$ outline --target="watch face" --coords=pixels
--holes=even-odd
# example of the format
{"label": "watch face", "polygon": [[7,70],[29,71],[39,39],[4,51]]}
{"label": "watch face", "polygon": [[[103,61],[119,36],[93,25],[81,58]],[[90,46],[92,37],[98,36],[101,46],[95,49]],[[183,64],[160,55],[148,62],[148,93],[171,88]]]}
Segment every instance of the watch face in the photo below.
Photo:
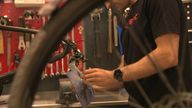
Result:
{"label": "watch face", "polygon": [[114,75],[115,79],[119,80],[117,81],[122,81],[123,72],[122,74],[121,70],[117,69],[116,71],[115,69]]}

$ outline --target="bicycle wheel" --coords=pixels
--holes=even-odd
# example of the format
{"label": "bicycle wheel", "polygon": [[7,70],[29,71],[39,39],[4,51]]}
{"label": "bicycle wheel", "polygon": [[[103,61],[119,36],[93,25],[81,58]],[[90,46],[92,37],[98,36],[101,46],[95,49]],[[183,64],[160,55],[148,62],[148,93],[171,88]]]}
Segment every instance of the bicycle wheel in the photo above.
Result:
{"label": "bicycle wheel", "polygon": [[17,73],[15,77],[12,85],[11,94],[9,102],[9,108],[30,108],[32,104],[34,97],[35,92],[43,70],[48,60],[47,58],[49,58],[57,45],[60,43],[63,38],[64,34],[66,34],[73,26],[77,22],[87,13],[92,9],[98,5],[100,3],[104,2],[104,0],[71,0],[66,3],[66,5],[59,12],[52,17],[52,19],[37,35],[38,38],[35,39],[32,44],[31,47],[26,54],[18,68]]}
{"label": "bicycle wheel", "polygon": [[[103,0],[71,0],[66,3],[66,5],[57,13],[55,15],[52,19],[37,36],[38,38],[35,39],[30,48],[23,59],[17,71],[19,71],[18,72],[15,77],[13,82],[11,92],[11,96],[9,102],[9,108],[27,108],[31,107],[34,97],[37,86],[39,81],[41,77],[42,71],[48,61],[48,59],[51,55],[52,53],[63,38],[63,37],[73,26],[80,19],[87,13],[101,3],[105,1]],[[169,91],[173,91],[173,95],[175,93],[172,89]],[[177,100],[177,98],[175,102],[179,101]],[[139,106],[138,107],[134,107],[134,108],[138,108]]]}

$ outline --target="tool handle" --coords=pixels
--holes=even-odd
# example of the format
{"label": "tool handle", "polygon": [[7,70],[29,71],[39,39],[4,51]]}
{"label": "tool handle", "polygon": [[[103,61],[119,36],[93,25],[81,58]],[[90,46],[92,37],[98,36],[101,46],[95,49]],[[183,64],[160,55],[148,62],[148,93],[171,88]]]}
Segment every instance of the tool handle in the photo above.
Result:
{"label": "tool handle", "polygon": [[9,67],[11,63],[11,36],[12,32],[10,31],[8,31],[7,40],[7,66]]}
{"label": "tool handle", "polygon": [[[21,50],[25,50],[26,48],[24,40],[24,33],[21,32],[19,36],[19,42],[18,49]],[[24,27],[25,26],[24,21],[24,19],[21,15],[18,19],[18,26],[20,27]]]}
{"label": "tool handle", "polygon": [[[10,67],[11,63],[11,41],[12,31],[7,31],[7,67]],[[10,19],[8,19],[8,25],[11,26],[13,25],[13,21]]]}
{"label": "tool handle", "polygon": [[113,27],[114,31],[114,46],[116,46],[117,48],[118,44],[118,38],[117,25],[118,27],[117,21],[117,17],[115,16],[113,17],[113,21],[114,29]]}
{"label": "tool handle", "polygon": [[0,54],[4,54],[4,44],[3,33],[0,29]]}
{"label": "tool handle", "polygon": [[20,27],[24,27],[25,26],[24,19],[22,16],[19,16],[18,21],[18,26]]}
{"label": "tool handle", "polygon": [[[29,49],[31,42],[31,34],[29,33],[25,33],[25,37],[24,38],[26,46],[26,51],[25,52]],[[25,28],[30,29],[31,28],[29,24],[27,24],[26,23]]]}
{"label": "tool handle", "polygon": [[[21,16],[19,16],[18,21],[18,25],[19,27],[23,27],[24,29],[25,23],[24,18]],[[20,32],[20,36],[24,36],[24,33],[22,32]]]}
{"label": "tool handle", "polygon": [[112,53],[112,11],[113,10],[109,9],[108,14],[108,29],[109,27],[108,34],[108,47],[107,51],[108,53]]}

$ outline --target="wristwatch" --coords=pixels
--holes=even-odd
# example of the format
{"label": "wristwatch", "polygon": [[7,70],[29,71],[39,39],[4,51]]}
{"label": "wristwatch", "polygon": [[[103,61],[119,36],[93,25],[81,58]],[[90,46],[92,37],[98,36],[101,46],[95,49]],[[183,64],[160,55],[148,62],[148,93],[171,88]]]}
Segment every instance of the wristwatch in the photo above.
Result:
{"label": "wristwatch", "polygon": [[122,82],[123,80],[123,73],[120,69],[116,69],[114,72],[114,78],[117,80]]}

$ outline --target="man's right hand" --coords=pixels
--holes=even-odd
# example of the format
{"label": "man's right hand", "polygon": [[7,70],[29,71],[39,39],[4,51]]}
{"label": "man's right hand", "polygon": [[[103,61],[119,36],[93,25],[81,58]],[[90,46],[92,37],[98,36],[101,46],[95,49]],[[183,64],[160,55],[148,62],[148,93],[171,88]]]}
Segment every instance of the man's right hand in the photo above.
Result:
{"label": "man's right hand", "polygon": [[95,90],[100,91],[112,90],[116,90],[122,87],[123,85],[123,83],[118,81],[114,78],[113,71],[106,70],[97,68],[95,68],[91,69],[85,70],[84,74],[85,76],[84,75],[85,79],[85,82],[93,87]]}

